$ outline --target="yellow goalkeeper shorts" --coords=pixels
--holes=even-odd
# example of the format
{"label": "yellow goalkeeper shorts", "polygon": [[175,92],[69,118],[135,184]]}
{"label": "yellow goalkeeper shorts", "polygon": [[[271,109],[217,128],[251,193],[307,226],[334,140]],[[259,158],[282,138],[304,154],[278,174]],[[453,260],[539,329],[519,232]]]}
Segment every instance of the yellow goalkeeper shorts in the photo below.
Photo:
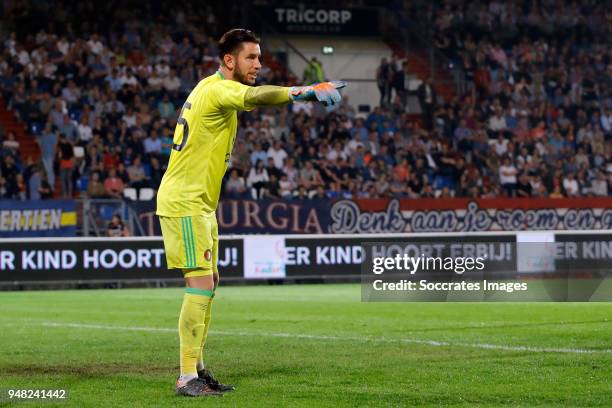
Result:
{"label": "yellow goalkeeper shorts", "polygon": [[182,269],[185,277],[205,276],[218,272],[217,266],[218,258],[218,226],[215,213],[196,216],[178,217],[166,217],[160,216],[160,221],[168,268]]}

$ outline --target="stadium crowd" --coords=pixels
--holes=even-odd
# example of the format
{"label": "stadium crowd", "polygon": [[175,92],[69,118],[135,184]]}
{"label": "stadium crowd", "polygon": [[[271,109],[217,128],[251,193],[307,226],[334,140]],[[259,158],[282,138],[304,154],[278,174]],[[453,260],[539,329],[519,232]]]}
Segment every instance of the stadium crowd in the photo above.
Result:
{"label": "stadium crowd", "polygon": [[[610,37],[605,11],[594,1],[571,3],[563,1],[523,2],[495,1],[489,2],[439,2],[428,9],[437,47],[461,65],[468,82],[467,92],[451,101],[435,101],[433,87],[424,84],[422,101],[433,102],[431,112],[418,121],[405,112],[405,95],[396,91],[394,98],[365,114],[357,112],[346,97],[339,108],[329,114],[321,106],[305,104],[242,113],[234,150],[223,193],[227,197],[304,199],[308,198],[447,197],[550,197],[607,196],[612,190],[612,119]],[[122,197],[125,188],[158,187],[171,151],[173,133],[181,106],[191,88],[202,78],[215,72],[218,66],[215,39],[217,20],[211,9],[201,14],[166,9],[166,21],[124,18],[106,26],[74,27],[70,24],[22,36],[0,31],[0,90],[4,99],[37,139],[42,151],[41,163],[20,160],[15,135],[8,133],[1,136],[0,195],[5,198],[34,199],[51,197],[57,185],[63,197],[72,197],[77,191],[90,197]],[[287,73],[264,67],[257,82],[287,85]],[[403,71],[396,57],[383,68],[391,91]]]}

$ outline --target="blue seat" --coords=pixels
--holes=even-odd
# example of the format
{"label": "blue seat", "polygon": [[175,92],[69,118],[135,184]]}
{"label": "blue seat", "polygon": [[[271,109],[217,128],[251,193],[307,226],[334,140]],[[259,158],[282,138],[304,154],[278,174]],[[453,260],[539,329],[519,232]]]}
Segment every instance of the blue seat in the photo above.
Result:
{"label": "blue seat", "polygon": [[78,122],[80,121],[81,111],[77,109],[71,109],[69,112],[69,117],[73,120]]}
{"label": "blue seat", "polygon": [[144,172],[147,178],[151,176],[151,167],[149,163],[144,163],[142,164],[143,166]]}
{"label": "blue seat", "polygon": [[99,208],[99,213],[101,218],[106,221],[110,221],[117,210],[117,206],[111,205],[101,205]]}
{"label": "blue seat", "polygon": [[89,176],[81,176],[81,177],[77,179],[76,184],[78,191],[83,192],[83,191],[87,191],[89,180]]}
{"label": "blue seat", "polygon": [[35,122],[31,124],[30,128],[30,132],[34,135],[38,135],[42,134],[43,128],[44,130],[44,126],[42,123],[38,122]]}
{"label": "blue seat", "polygon": [[435,189],[441,189],[445,187],[450,187],[451,182],[450,182],[449,178],[441,176],[437,176],[434,180],[433,187]]}

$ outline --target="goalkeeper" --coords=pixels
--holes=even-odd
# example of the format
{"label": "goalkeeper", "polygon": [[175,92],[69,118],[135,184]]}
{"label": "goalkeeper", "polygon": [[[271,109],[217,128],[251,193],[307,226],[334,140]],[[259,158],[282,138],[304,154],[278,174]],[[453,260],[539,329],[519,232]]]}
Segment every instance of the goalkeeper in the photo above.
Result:
{"label": "goalkeeper", "polygon": [[281,106],[295,102],[318,101],[331,109],[342,101],[338,89],[347,85],[343,82],[326,82],[309,86],[282,87],[278,86],[253,86],[261,68],[259,40],[252,31],[235,29],[223,34],[218,46],[221,65],[216,73],[200,81],[185,101],[177,121],[168,168],[163,177],[157,196],[157,214],[160,219],[168,267],[180,269],[185,279],[185,291],[178,324],[180,345],[180,375],[175,383],[177,395],[196,396],[219,395],[235,388],[218,382],[204,364],[205,344],[211,320],[212,305],[219,279],[218,264],[218,229],[215,213],[218,204],[222,181],[230,160],[238,125],[237,111],[248,111],[260,106]]}

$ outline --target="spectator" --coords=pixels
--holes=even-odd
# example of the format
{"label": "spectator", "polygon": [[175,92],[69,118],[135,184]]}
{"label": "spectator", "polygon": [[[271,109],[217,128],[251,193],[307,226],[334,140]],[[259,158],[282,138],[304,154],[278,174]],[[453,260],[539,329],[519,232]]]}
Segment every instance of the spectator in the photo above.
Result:
{"label": "spectator", "polygon": [[272,146],[268,149],[267,154],[267,158],[273,159],[274,166],[278,169],[282,168],[284,164],[284,161],[288,156],[287,152],[284,150],[280,141],[274,141]]}
{"label": "spectator", "polygon": [[173,93],[177,92],[181,85],[180,79],[178,78],[176,74],[176,70],[172,69],[171,69],[169,74],[163,81],[163,88],[167,91]]}
{"label": "spectator", "polygon": [[64,114],[62,124],[58,127],[58,131],[71,143],[76,143],[79,137],[77,128],[73,122],[67,114]]}
{"label": "spectator", "polygon": [[107,177],[104,181],[104,187],[107,195],[116,198],[123,198],[124,182],[117,174],[117,170],[115,168],[111,168]]}
{"label": "spectator", "polygon": [[18,151],[19,153],[19,148],[20,144],[16,139],[16,135],[12,130],[7,133],[6,139],[2,143],[2,155],[9,155],[13,156],[16,160],[19,156]]}
{"label": "spectator", "polygon": [[28,198],[28,187],[26,184],[24,176],[22,173],[17,173],[15,181],[16,181],[16,194],[15,198],[19,200],[27,200]]}
{"label": "spectator", "polygon": [[391,84],[393,73],[391,65],[388,62],[386,58],[382,58],[379,66],[376,72],[376,78],[377,84],[380,94],[380,103],[379,101],[381,107],[390,105],[391,93]]}
{"label": "spectator", "polygon": [[61,190],[62,198],[73,198],[73,175],[75,164],[73,145],[66,137],[63,133],[60,133],[57,148],[57,154],[59,163],[61,186]]}
{"label": "spectator", "polygon": [[530,198],[532,195],[532,186],[528,177],[526,173],[522,173],[519,177],[519,179],[516,190],[516,196],[519,198]]}
{"label": "spectator", "polygon": [[77,144],[80,145],[85,146],[92,140],[93,136],[92,128],[88,125],[88,118],[84,115],[83,115],[77,128],[78,136],[78,140]]}
{"label": "spectator", "polygon": [[276,174],[271,174],[268,182],[265,189],[263,191],[263,197],[270,199],[276,199],[280,198],[280,187],[279,180]]}
{"label": "spectator", "polygon": [[269,176],[267,171],[262,160],[257,160],[255,167],[251,168],[248,175],[246,182],[247,187],[251,189],[251,195],[253,199],[257,199],[265,197],[263,191],[269,181]]}
{"label": "spectator", "polygon": [[246,190],[245,180],[239,176],[237,169],[232,169],[230,173],[230,177],[225,184],[225,191],[228,197],[233,198],[244,198]]}
{"label": "spectator", "polygon": [[125,237],[130,236],[129,230],[121,218],[118,214],[114,214],[110,222],[107,227],[107,236],[112,237]]}
{"label": "spectator", "polygon": [[38,187],[38,191],[40,195],[40,199],[49,199],[53,198],[53,190],[50,185],[48,181],[46,176],[43,174],[41,176],[41,183],[39,189]]}
{"label": "spectator", "polygon": [[548,196],[551,198],[564,198],[564,196],[561,190],[561,186],[559,185],[555,185],[554,188],[553,192]]}
{"label": "spectator", "polygon": [[[293,194],[293,192],[296,188],[297,187],[295,183],[290,180],[287,174],[283,173],[279,182],[279,189],[280,187],[279,193],[282,199],[290,199]],[[320,188],[324,190],[322,186]]]}
{"label": "spectator", "polygon": [[437,95],[432,83],[431,79],[427,78],[418,88],[418,97],[422,112],[423,122],[426,129],[431,130],[433,129],[433,115],[435,108],[437,104]]}
{"label": "spectator", "polygon": [[257,142],[254,146],[253,151],[250,156],[251,164],[252,166],[256,166],[256,165],[258,161],[262,161],[262,163],[267,163],[267,153],[262,150],[262,148],[261,144]]}
{"label": "spectator", "polygon": [[321,185],[324,185],[320,172],[313,166],[312,162],[308,161],[303,168],[299,171],[298,180],[298,186],[302,186],[306,188],[307,191],[316,191],[316,188]]}
{"label": "spectator", "polygon": [[104,198],[108,197],[108,195],[105,186],[100,179],[100,174],[97,172],[93,172],[89,180],[87,188],[87,196],[91,198]]}
{"label": "spectator", "polygon": [[147,177],[140,156],[136,156],[133,163],[127,168],[127,172],[129,177],[129,186],[138,189],[145,187],[148,187]]}
{"label": "spectator", "polygon": [[506,157],[503,162],[503,165],[499,167],[499,180],[501,185],[504,189],[508,197],[514,197],[517,183],[517,170],[509,157]]}
{"label": "spectator", "polygon": [[158,111],[160,112],[160,116],[165,119],[173,118],[176,114],[175,106],[174,105],[170,100],[168,94],[164,94],[162,101],[158,104]]}
{"label": "spectator", "polygon": [[315,83],[325,82],[325,77],[323,69],[321,64],[316,57],[312,57],[310,61],[304,70],[303,76],[303,80],[304,84],[309,85]]}
{"label": "spectator", "polygon": [[603,197],[608,196],[608,183],[603,172],[598,170],[596,180],[593,181],[591,189],[592,194],[596,196]]}
{"label": "spectator", "polygon": [[150,155],[159,156],[162,151],[162,141],[154,131],[149,137],[145,138],[143,142],[145,154]]}
{"label": "spectator", "polygon": [[568,197],[574,197],[579,196],[579,186],[577,181],[572,173],[569,173],[564,177],[563,182],[563,188],[567,194]]}
{"label": "spectator", "polygon": [[40,169],[37,167],[35,167],[33,172],[30,177],[28,181],[28,199],[33,200],[41,200],[41,191],[43,184],[43,180]]}

